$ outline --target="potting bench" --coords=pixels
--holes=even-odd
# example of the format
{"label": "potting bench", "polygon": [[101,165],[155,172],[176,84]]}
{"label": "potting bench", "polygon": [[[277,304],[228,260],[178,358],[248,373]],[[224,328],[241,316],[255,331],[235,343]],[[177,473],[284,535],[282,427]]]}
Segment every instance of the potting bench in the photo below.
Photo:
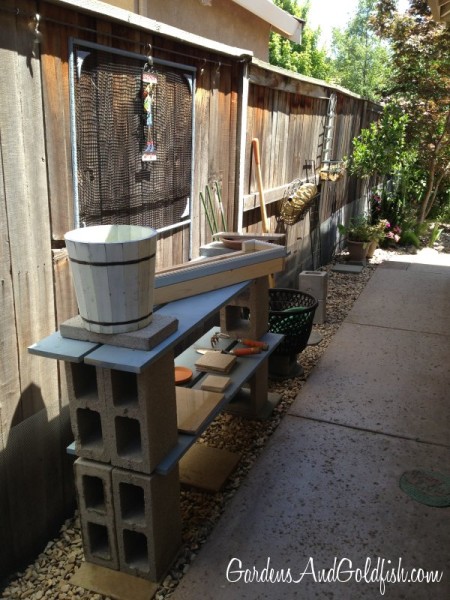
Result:
{"label": "potting bench", "polygon": [[[267,276],[172,302],[158,308],[156,313],[178,319],[178,329],[149,351],[69,339],[56,332],[31,346],[30,353],[64,361],[68,386],[71,423],[75,438],[74,453],[80,457],[74,464],[85,557],[89,562],[157,582],[168,569],[181,543],[180,486],[178,462],[223,408],[231,406],[239,413],[254,418],[268,413],[271,408],[268,398],[268,358],[282,340],[283,336],[268,332],[268,303],[261,302],[261,293],[267,293]],[[237,358],[235,367],[228,375],[232,381],[195,433],[178,433],[174,363],[190,367],[195,372],[189,387],[199,389],[207,373],[195,373],[196,348],[210,345],[211,335],[218,329],[213,329],[175,359],[174,352],[176,346],[212,316],[220,312],[221,330],[229,333],[231,337],[257,337],[268,344],[268,350],[261,353]],[[242,306],[250,309],[251,323],[241,321]],[[250,389],[242,401],[233,402],[247,382]],[[230,340],[219,340],[220,348],[230,344]]]}

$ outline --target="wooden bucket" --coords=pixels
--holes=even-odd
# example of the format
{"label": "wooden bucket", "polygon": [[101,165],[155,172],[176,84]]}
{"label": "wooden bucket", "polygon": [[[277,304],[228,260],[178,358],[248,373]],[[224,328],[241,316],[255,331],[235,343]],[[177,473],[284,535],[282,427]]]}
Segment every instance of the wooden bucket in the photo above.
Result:
{"label": "wooden bucket", "polygon": [[65,237],[79,311],[87,330],[99,333],[120,333],[139,330],[152,321],[157,231],[148,227],[125,225],[99,225],[72,230],[66,233]]}

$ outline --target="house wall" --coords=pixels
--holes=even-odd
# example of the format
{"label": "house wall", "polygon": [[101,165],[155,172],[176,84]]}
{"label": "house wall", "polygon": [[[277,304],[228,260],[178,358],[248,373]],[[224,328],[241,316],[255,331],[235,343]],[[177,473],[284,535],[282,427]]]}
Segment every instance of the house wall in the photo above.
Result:
{"label": "house wall", "polygon": [[181,28],[186,31],[233,46],[251,49],[255,56],[263,60],[268,60],[268,43],[271,25],[230,0],[213,0],[209,3],[195,0],[109,0],[111,4],[170,25]]}
{"label": "house wall", "polygon": [[[0,8],[0,238],[0,550],[0,578],[36,555],[74,507],[72,464],[64,451],[71,440],[65,380],[57,362],[29,355],[27,347],[51,333],[77,312],[63,235],[73,227],[73,190],[70,105],[69,100],[69,39],[73,37],[144,55],[150,43],[155,57],[191,65],[196,69],[192,211],[192,241],[186,228],[165,233],[158,243],[158,265],[169,266],[198,256],[200,247],[212,240],[198,193],[216,180],[220,183],[229,230],[261,231],[261,222],[251,145],[253,136],[260,139],[263,178],[272,230],[281,230],[276,208],[287,184],[295,178],[307,176],[303,168],[305,159],[320,159],[327,99],[332,90],[326,84],[281,71],[257,61],[249,64],[235,53],[220,52],[212,45],[195,43],[160,34],[153,28],[68,7],[67,2],[27,0],[5,0]],[[347,177],[336,184],[322,184],[318,204],[301,222],[288,228],[289,274],[308,264],[312,239],[315,250],[314,265],[327,257],[321,251],[321,233],[338,209],[360,197],[355,181]],[[351,138],[375,115],[363,100],[338,89],[338,126],[335,151],[338,156],[349,152]],[[35,12],[40,11],[40,45],[34,44]]]}

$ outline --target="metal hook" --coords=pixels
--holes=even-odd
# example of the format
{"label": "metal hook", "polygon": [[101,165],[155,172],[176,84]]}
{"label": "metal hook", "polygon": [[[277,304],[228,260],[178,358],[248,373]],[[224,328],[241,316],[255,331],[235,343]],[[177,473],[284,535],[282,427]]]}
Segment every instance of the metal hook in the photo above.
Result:
{"label": "metal hook", "polygon": [[207,62],[206,59],[203,59],[203,61],[200,67],[199,68],[199,72],[200,76],[202,76],[204,72],[205,68]]}
{"label": "metal hook", "polygon": [[219,74],[220,73],[221,63],[219,60],[218,65],[216,70],[216,74]]}
{"label": "metal hook", "polygon": [[148,46],[147,65],[150,68],[154,67],[153,66],[152,47],[152,46],[149,42]]}
{"label": "metal hook", "polygon": [[[34,37],[33,42],[32,53],[33,57],[36,57],[38,47],[42,40],[42,34],[40,30],[39,31],[40,16],[37,12],[34,19],[34,32],[33,30]],[[32,28],[32,23],[31,26]]]}

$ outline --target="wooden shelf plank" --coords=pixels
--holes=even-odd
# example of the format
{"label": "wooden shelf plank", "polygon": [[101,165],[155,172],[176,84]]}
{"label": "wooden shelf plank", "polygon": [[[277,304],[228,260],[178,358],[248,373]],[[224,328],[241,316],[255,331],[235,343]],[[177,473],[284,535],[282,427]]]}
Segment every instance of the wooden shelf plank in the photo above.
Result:
{"label": "wooden shelf plank", "polygon": [[168,453],[155,470],[156,473],[163,475],[169,474],[181,458],[196,441],[198,436],[194,435],[182,434],[178,434],[178,441],[175,447]]}
{"label": "wooden shelf plank", "polygon": [[246,281],[230,286],[195,296],[172,302],[158,309],[158,313],[178,318],[178,330],[169,336],[155,348],[149,351],[134,350],[115,347],[106,344],[101,346],[86,357],[85,362],[97,366],[137,373],[141,372],[163,354],[172,348],[196,328],[224,306],[235,296],[242,292],[249,286],[250,282]]}
{"label": "wooden shelf plank", "polygon": [[99,344],[91,342],[81,341],[63,338],[59,332],[56,332],[28,347],[29,353],[39,356],[72,362],[82,362],[87,354],[99,347]]}
{"label": "wooden shelf plank", "polygon": [[177,421],[178,431],[189,434],[197,434],[202,429],[210,414],[223,399],[223,394],[178,386],[176,387]]}
{"label": "wooden shelf plank", "polygon": [[[235,366],[229,376],[232,381],[223,393],[223,399],[214,407],[196,435],[179,434],[177,445],[156,468],[156,472],[162,474],[168,474],[206,428],[240,391],[242,387],[276,348],[281,342],[284,336],[268,332],[260,339],[269,345],[269,349],[262,353],[238,358]],[[175,359],[176,364],[187,366],[195,370],[194,364],[199,355],[195,350],[196,347],[204,347],[209,344],[211,336],[219,328],[213,328],[199,340],[194,346],[189,348]],[[201,389],[202,380],[209,374],[204,373],[204,377],[199,379],[192,385],[192,389]],[[230,340],[220,340],[218,344],[230,343]]]}
{"label": "wooden shelf plank", "polygon": [[157,309],[158,314],[178,319],[179,324],[178,329],[150,351],[129,349],[110,345],[69,339],[62,337],[60,333],[56,332],[28,347],[30,353],[39,356],[72,362],[83,362],[107,368],[139,373],[150,364],[173,347],[202,323],[228,303],[233,297],[241,293],[251,284],[250,280],[195,296],[172,302]]}

